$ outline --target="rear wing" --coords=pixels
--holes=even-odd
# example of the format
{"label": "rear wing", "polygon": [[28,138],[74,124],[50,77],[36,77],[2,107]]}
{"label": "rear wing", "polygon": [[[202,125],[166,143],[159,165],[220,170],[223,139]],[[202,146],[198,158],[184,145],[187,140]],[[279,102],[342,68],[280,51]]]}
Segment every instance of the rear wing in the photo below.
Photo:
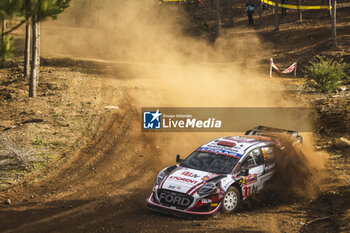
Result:
{"label": "rear wing", "polygon": [[297,131],[288,130],[284,129],[276,128],[265,126],[257,126],[245,132],[245,135],[267,136],[276,136],[276,134],[285,134],[289,135],[294,142],[302,144],[302,140],[303,140],[302,136],[299,135]]}

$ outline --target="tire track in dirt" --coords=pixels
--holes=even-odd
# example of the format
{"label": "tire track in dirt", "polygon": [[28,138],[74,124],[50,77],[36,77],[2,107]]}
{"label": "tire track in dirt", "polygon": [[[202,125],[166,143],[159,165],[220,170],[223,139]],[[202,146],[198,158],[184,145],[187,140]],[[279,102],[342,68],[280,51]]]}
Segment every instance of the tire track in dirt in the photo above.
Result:
{"label": "tire track in dirt", "polygon": [[[170,151],[183,150],[177,146],[184,144],[190,137],[195,142],[204,138],[197,136],[193,138],[188,135],[167,135],[159,133],[141,133],[139,120],[140,112],[134,107],[130,107],[130,103],[135,101],[130,97],[119,107],[123,110],[118,110],[104,126],[85,147],[70,158],[67,162],[47,177],[30,181],[3,195],[12,199],[14,204],[0,210],[1,232],[112,232],[116,231],[129,232],[147,231],[151,232],[194,231],[201,232],[209,230],[215,232],[232,232],[232,228],[242,232],[247,227],[239,223],[239,218],[233,220],[231,215],[225,216],[219,220],[212,219],[204,221],[180,219],[154,213],[148,210],[145,201],[151,189],[156,172],[160,168],[161,158],[160,153],[166,153]],[[161,141],[167,148],[157,150],[157,144]],[[260,224],[248,230],[265,229]],[[233,222],[238,225],[227,225],[225,221]],[[184,147],[193,147],[193,145],[184,145]],[[193,228],[197,226],[203,226],[200,228]],[[210,133],[210,138],[215,137]]]}
{"label": "tire track in dirt", "polygon": [[[157,171],[166,163],[170,163],[170,153],[179,152],[185,152],[194,148],[196,143],[201,144],[217,135],[212,133],[204,134],[186,134],[142,133],[140,127],[140,116],[139,107],[146,103],[156,104],[159,98],[161,103],[173,104],[182,102],[178,93],[185,94],[192,92],[192,88],[184,88],[174,91],[172,86],[166,86],[168,77],[159,75],[151,78],[141,76],[136,79],[123,81],[121,85],[127,93],[125,100],[111,117],[84,148],[74,155],[63,165],[46,178],[38,179],[21,187],[16,187],[17,192],[11,191],[4,195],[14,200],[14,205],[0,210],[0,222],[6,222],[1,226],[0,231],[11,232],[105,232],[111,231],[134,232],[146,231],[151,232],[194,231],[201,232],[205,231],[222,232],[262,231],[277,232],[284,227],[279,223],[283,218],[290,219],[288,215],[284,216],[276,212],[279,208],[264,207],[259,206],[249,212],[243,212],[244,218],[237,214],[223,216],[219,219],[211,219],[203,221],[180,219],[156,214],[147,209],[145,200],[151,189]],[[215,100],[206,98],[208,104],[213,104],[222,99],[228,102],[221,102],[228,105],[232,102],[223,94]],[[196,80],[177,79],[171,82],[180,82],[190,84]],[[199,101],[204,104],[201,98],[192,98],[187,104],[194,104]],[[254,222],[253,226],[247,227],[246,221]],[[178,75],[191,73],[191,68]],[[163,81],[164,85],[152,85]],[[266,208],[271,212],[266,216]],[[223,87],[225,85],[218,85],[218,90]],[[259,222],[255,222],[258,215]],[[289,230],[294,228],[288,225]],[[204,97],[203,93],[198,97]]]}
{"label": "tire track in dirt", "polygon": [[[10,191],[7,195],[12,197],[15,202],[13,206],[0,210],[0,218],[2,223],[0,229],[12,232],[34,231],[33,232],[47,231],[53,227],[59,229],[64,226],[67,219],[88,215],[96,216],[95,210],[100,208],[101,204],[122,202],[124,197],[141,188],[149,187],[154,177],[154,171],[152,163],[154,152],[150,150],[153,144],[150,135],[144,135],[140,134],[138,115],[140,114],[135,110],[127,107],[125,111],[113,114],[110,120],[105,125],[101,131],[96,134],[89,144],[75,155],[63,166],[48,177],[26,184],[22,187],[16,187],[16,192]],[[21,203],[19,199],[26,199],[31,201]],[[136,197],[140,201],[144,201],[145,197]],[[114,208],[119,211],[124,212],[119,208]],[[34,193],[37,197],[31,198]],[[83,224],[84,220],[80,220]]]}

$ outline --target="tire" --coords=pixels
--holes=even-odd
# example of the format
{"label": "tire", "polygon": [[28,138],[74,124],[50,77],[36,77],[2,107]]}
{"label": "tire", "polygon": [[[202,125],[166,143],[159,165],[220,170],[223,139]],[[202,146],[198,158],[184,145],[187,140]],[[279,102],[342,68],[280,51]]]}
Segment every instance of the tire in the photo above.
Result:
{"label": "tire", "polygon": [[231,186],[231,187],[228,188],[222,201],[222,212],[225,213],[230,213],[236,211],[240,203],[240,194],[237,188]]}

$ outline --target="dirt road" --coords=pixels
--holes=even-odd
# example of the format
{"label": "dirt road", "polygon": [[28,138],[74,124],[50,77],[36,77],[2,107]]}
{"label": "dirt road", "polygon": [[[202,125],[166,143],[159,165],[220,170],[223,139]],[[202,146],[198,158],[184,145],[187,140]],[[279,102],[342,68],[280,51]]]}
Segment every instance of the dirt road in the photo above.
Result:
{"label": "dirt road", "polygon": [[[174,163],[176,153],[187,154],[196,146],[218,135],[210,133],[205,134],[163,133],[141,133],[139,124],[140,106],[134,98],[155,92],[149,85],[139,86],[140,80],[133,79],[120,81],[121,86],[128,96],[110,118],[86,145],[65,163],[44,178],[39,175],[28,177],[24,183],[11,188],[6,192],[0,193],[3,200],[10,198],[12,202],[10,206],[1,204],[0,217],[0,226],[1,232],[175,232],[295,232],[299,231],[310,232],[316,229],[327,229],[327,232],[339,232],[348,220],[349,188],[343,180],[339,183],[333,171],[334,167],[341,167],[342,160],[333,160],[334,165],[329,168],[331,176],[329,181],[324,184],[325,189],[317,199],[313,200],[281,199],[264,195],[258,201],[254,199],[245,203],[239,213],[228,215],[222,215],[216,219],[182,219],[151,212],[147,207],[145,201],[150,192],[157,171],[163,166]],[[158,87],[156,96],[162,96],[167,89]],[[328,217],[322,221],[316,219],[323,217]],[[134,101],[134,106],[130,106],[129,101]],[[318,221],[310,223],[314,219]]]}
{"label": "dirt road", "polygon": [[[292,30],[293,22],[287,23],[281,29],[281,34],[275,34],[268,28],[263,28],[261,36],[275,41],[274,50],[269,46],[262,48],[259,36],[242,35],[233,44],[231,50],[238,53],[244,62],[237,64],[206,64],[198,62],[189,63],[191,56],[204,48],[209,51],[206,56],[214,55],[227,47],[201,45],[188,52],[186,45],[179,47],[189,53],[185,60],[168,52],[161,51],[156,59],[162,61],[142,63],[130,62],[110,65],[93,59],[89,61],[77,61],[73,57],[83,51],[82,56],[88,54],[94,57],[106,51],[108,59],[115,55],[107,52],[120,47],[88,50],[91,44],[79,30],[79,39],[74,39],[73,31],[65,34],[73,37],[65,40],[73,44],[59,44],[51,51],[57,55],[56,50],[74,50],[69,59],[56,57],[44,60],[43,64],[47,69],[87,73],[96,75],[92,82],[101,83],[99,92],[113,93],[102,97],[108,101],[114,93],[114,89],[109,89],[109,85],[116,85],[123,93],[123,98],[119,103],[119,110],[114,110],[110,118],[74,153],[51,165],[51,173],[37,173],[26,177],[24,181],[0,192],[0,200],[11,199],[11,205],[0,204],[0,232],[323,232],[348,232],[350,219],[349,151],[333,149],[328,142],[332,136],[318,139],[320,146],[328,145],[321,149],[330,153],[325,172],[327,177],[320,186],[320,192],[314,199],[282,198],[268,193],[245,202],[239,212],[208,219],[183,219],[151,212],[146,205],[146,199],[150,192],[157,172],[164,166],[174,164],[176,153],[186,155],[199,145],[221,134],[209,133],[204,134],[188,133],[142,133],[139,125],[140,108],[146,106],[178,106],[253,107],[309,105],[308,99],[312,99],[314,95],[301,96],[299,90],[294,89],[290,92],[284,90],[284,80],[270,79],[266,83],[266,76],[255,70],[246,69],[271,54],[279,54],[296,47],[294,51],[279,56],[280,62],[286,67],[291,60],[300,55],[305,60],[310,59],[309,52],[316,53],[322,52],[326,48],[312,47],[313,42],[318,41],[317,35],[323,35],[328,40],[328,36],[321,30],[314,30],[307,47],[303,45],[304,32],[308,30],[307,25],[297,34],[293,44],[280,38],[289,38],[288,30]],[[340,37],[348,56],[348,35],[343,35],[350,24],[342,22],[340,26]],[[158,51],[158,41],[148,49],[149,45],[143,42],[141,48],[148,52],[144,58],[151,60],[154,51]],[[43,51],[53,43],[64,40],[55,32],[48,30],[43,32],[43,38],[49,38],[50,33],[59,38],[43,45]],[[83,91],[92,83],[88,82],[76,89],[66,90],[91,95]],[[244,43],[247,39],[253,46],[247,51]],[[132,56],[141,52],[131,46]],[[105,44],[113,44],[115,39],[111,36]],[[96,34],[93,40],[103,36]],[[172,50],[177,50],[177,46],[170,46]],[[290,78],[290,83],[299,82]],[[237,58],[236,53],[230,61]],[[343,9],[344,18],[348,17]],[[248,65],[240,67],[246,61]],[[239,32],[247,32],[246,28]],[[281,194],[287,190],[280,190]],[[164,62],[165,58],[171,61]],[[165,40],[166,50],[168,45]],[[319,105],[328,106],[324,103]]]}

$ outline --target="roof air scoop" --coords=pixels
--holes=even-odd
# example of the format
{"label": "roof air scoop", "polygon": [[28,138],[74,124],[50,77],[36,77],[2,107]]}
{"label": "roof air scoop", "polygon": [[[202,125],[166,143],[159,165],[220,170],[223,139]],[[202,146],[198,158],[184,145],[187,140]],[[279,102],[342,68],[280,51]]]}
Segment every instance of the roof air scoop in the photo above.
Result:
{"label": "roof air scoop", "polygon": [[219,140],[218,145],[230,147],[233,147],[237,144],[236,143],[228,141],[220,141]]}

